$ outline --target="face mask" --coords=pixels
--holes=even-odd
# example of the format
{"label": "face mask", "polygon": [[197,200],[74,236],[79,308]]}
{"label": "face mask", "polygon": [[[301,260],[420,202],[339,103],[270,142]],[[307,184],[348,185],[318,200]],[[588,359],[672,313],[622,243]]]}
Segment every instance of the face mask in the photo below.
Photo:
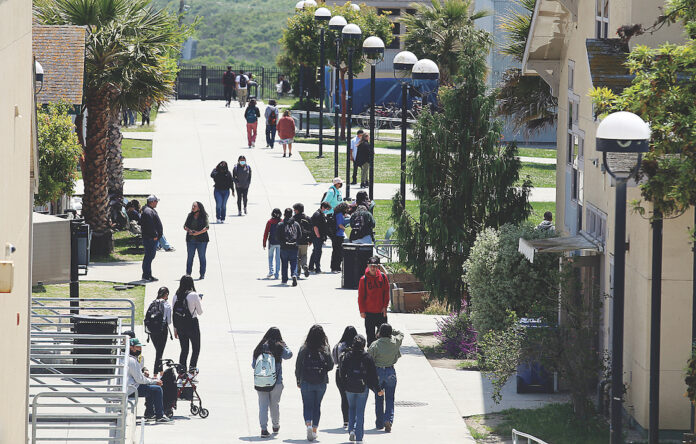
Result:
{"label": "face mask", "polygon": [[137,351],[133,351],[129,352],[134,356],[137,357],[141,355],[141,350],[135,350]]}
{"label": "face mask", "polygon": [[245,164],[246,166],[246,161],[240,161],[240,163],[239,161],[240,165],[244,166]]}
{"label": "face mask", "polygon": [[329,210],[323,210],[323,214],[327,215],[328,213],[329,215]]}

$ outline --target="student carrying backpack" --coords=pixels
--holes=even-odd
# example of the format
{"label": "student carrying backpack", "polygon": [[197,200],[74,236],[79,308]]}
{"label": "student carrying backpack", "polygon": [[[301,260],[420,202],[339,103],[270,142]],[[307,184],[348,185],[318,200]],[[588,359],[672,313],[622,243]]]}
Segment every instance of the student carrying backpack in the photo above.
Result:
{"label": "student carrying backpack", "polygon": [[276,231],[280,246],[280,250],[282,283],[286,284],[288,280],[288,266],[290,266],[290,271],[293,282],[292,286],[297,286],[297,271],[298,249],[298,244],[301,238],[301,228],[299,224],[293,220],[293,210],[287,207],[284,211],[284,220],[277,225]]}
{"label": "student carrying backpack", "polygon": [[351,226],[350,240],[356,243],[372,243],[373,241],[375,222],[374,218],[370,212],[364,206],[360,205],[355,213],[350,217],[350,228]]}
{"label": "student carrying backpack", "polygon": [[158,373],[162,371],[162,357],[167,341],[167,336],[171,337],[171,333],[169,330],[169,325],[172,321],[172,307],[168,301],[169,291],[167,287],[161,287],[158,291],[157,298],[151,302],[145,315],[144,323],[145,331],[148,335],[148,342],[151,339],[156,351],[154,367],[154,373]]}

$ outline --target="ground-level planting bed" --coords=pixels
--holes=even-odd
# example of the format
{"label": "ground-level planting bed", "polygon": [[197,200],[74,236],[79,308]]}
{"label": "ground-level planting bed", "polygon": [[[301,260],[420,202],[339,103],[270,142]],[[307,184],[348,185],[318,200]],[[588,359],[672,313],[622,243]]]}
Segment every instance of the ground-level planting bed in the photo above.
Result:
{"label": "ground-level planting bed", "polygon": [[[142,261],[144,253],[144,250],[141,241],[136,239],[134,235],[129,232],[124,230],[113,232],[114,250],[110,255],[98,257],[96,256],[91,256],[91,261],[96,262],[108,262],[131,261]],[[138,275],[133,278],[137,279]]]}
{"label": "ground-level planting bed", "polygon": [[124,158],[148,158],[152,157],[152,140],[136,139],[130,139],[124,138],[122,141],[122,153]]}

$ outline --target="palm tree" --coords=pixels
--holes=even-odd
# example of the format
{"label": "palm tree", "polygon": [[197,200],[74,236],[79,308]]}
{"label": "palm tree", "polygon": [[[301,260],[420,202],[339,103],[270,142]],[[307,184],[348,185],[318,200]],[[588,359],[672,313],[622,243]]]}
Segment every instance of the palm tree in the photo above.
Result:
{"label": "palm tree", "polygon": [[[551,89],[540,76],[524,76],[520,68],[511,68],[506,70],[501,81],[497,111],[498,115],[508,117],[517,130],[523,129],[527,136],[555,126],[557,119],[557,98],[552,95]],[[535,7],[535,0],[513,0],[518,8],[511,8],[507,16],[502,18],[500,28],[507,34],[507,41],[501,48],[502,53],[512,57],[518,62],[522,62],[531,24],[531,17]]]}
{"label": "palm tree", "polygon": [[402,25],[406,27],[407,32],[404,40],[406,49],[412,52],[419,58],[428,58],[436,62],[440,70],[440,81],[445,84],[450,84],[459,67],[459,56],[463,39],[462,30],[467,27],[472,26],[474,21],[491,14],[487,11],[479,11],[472,14],[473,0],[431,0],[431,5],[421,4],[413,4],[414,13],[404,15],[401,20]]}
{"label": "palm tree", "polygon": [[[93,232],[92,251],[95,255],[108,254],[113,248],[110,223],[108,215],[108,176],[107,172],[109,127],[123,102],[126,92],[136,87],[143,95],[140,100],[148,99],[161,103],[173,92],[173,80],[168,68],[167,58],[180,47],[183,37],[182,29],[177,25],[177,18],[163,10],[157,10],[151,4],[151,0],[34,0],[35,17],[44,24],[57,25],[86,25],[88,32],[86,47],[84,91],[87,116],[87,134],[84,143],[83,176],[84,181],[83,216]],[[120,137],[117,137],[119,156],[120,152]]]}

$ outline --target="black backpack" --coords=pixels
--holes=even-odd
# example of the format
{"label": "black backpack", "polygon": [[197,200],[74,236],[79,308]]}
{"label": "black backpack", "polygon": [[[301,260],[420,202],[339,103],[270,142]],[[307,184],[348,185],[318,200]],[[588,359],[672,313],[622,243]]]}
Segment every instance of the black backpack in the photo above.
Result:
{"label": "black backpack", "polygon": [[240,88],[244,88],[247,87],[247,77],[244,75],[240,75],[239,86]]}
{"label": "black backpack", "polygon": [[298,241],[300,238],[300,234],[294,221],[291,219],[283,224],[283,239],[286,246],[297,246]]}
{"label": "black backpack", "polygon": [[341,356],[340,375],[343,383],[343,387],[346,392],[357,393],[361,393],[365,391],[366,386],[367,372],[362,357],[351,351],[345,353]]}
{"label": "black backpack", "polygon": [[308,350],[304,358],[302,372],[302,380],[312,384],[319,384],[324,382],[324,370],[326,367],[322,353]]}
{"label": "black backpack", "polygon": [[160,299],[155,299],[150,305],[147,310],[144,321],[145,330],[147,334],[160,333],[167,329],[167,325],[165,317],[164,300]]}
{"label": "black backpack", "polygon": [[310,220],[305,216],[303,216],[297,220],[301,228],[302,233],[301,240],[302,244],[309,244],[313,236],[313,228]]}
{"label": "black backpack", "polygon": [[188,331],[192,325],[193,318],[188,306],[187,299],[188,294],[182,297],[177,296],[177,299],[173,307],[173,322],[174,326],[177,330],[181,330]]}
{"label": "black backpack", "polygon": [[372,233],[371,227],[367,226],[368,225],[366,220],[364,211],[357,211],[350,219],[350,224],[351,230],[350,239],[353,240],[359,239],[367,235],[371,235]]}

